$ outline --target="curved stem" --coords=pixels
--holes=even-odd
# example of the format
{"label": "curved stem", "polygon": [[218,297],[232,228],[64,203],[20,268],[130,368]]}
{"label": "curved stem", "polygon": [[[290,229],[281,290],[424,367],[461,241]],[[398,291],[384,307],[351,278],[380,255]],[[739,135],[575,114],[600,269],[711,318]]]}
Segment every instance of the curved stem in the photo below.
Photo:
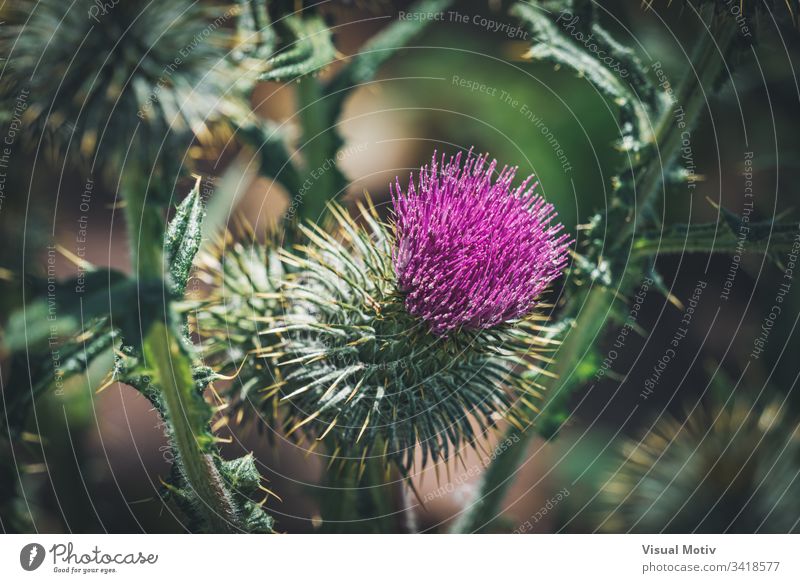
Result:
{"label": "curved stem", "polygon": [[635,218],[626,222],[618,233],[610,248],[612,252],[621,248],[629,242],[636,228],[642,225],[653,204],[663,192],[665,175],[678,157],[684,141],[695,126],[700,115],[707,107],[708,97],[723,75],[726,65],[726,58],[735,38],[737,28],[731,18],[726,19],[714,15],[715,9],[710,5],[701,15],[710,19],[709,31],[704,31],[693,51],[694,75],[685,75],[674,94],[673,106],[666,109],[656,124],[654,152],[648,160],[640,166],[640,173],[636,181],[636,189],[641,195],[636,202]]}
{"label": "curved stem", "polygon": [[[181,470],[190,487],[199,497],[202,512],[211,528],[216,532],[230,532],[235,530],[235,513],[221,477],[211,456],[201,442],[201,435],[208,432],[208,417],[198,410],[192,399],[203,398],[195,394],[189,359],[181,350],[177,339],[163,322],[155,322],[145,331],[142,343],[144,355],[165,406],[165,419]],[[153,279],[164,281],[164,240],[165,218],[159,205],[147,203],[146,181],[141,178],[147,175],[141,168],[133,167],[126,170],[123,179],[122,194],[126,204],[125,209],[133,274],[138,280]]]}
{"label": "curved stem", "polygon": [[206,451],[208,439],[204,408],[197,408],[195,389],[192,382],[191,367],[189,360],[181,351],[179,343],[163,323],[158,322],[153,324],[145,340],[144,349],[148,366],[152,368],[155,384],[159,387],[165,408],[166,420],[170,425],[172,441],[178,455],[181,471],[193,491],[198,497],[204,514],[212,531],[217,533],[236,532],[236,517],[233,503],[229,498],[222,479],[211,455]]}
{"label": "curved stem", "polygon": [[[556,354],[554,372],[557,376],[554,382],[560,383],[546,395],[546,403],[541,413],[546,413],[543,426],[538,428],[538,432],[549,438],[554,436],[563,422],[568,416],[568,401],[575,384],[572,379],[572,373],[579,362],[595,342],[603,327],[606,313],[613,299],[612,291],[600,286],[594,286],[588,293],[577,320]],[[482,476],[476,496],[453,527],[453,533],[473,533],[482,531],[502,512],[501,504],[522,463],[529,444],[536,432],[530,430],[521,432],[511,427],[503,437],[511,446],[491,463]]]}
{"label": "curved stem", "polygon": [[[700,37],[694,51],[696,75],[682,83],[675,92],[675,103],[683,117],[680,123],[675,119],[675,110],[669,107],[661,116],[657,124],[654,150],[661,158],[651,158],[640,166],[640,175],[637,181],[637,191],[641,193],[634,219],[626,222],[612,242],[610,251],[620,253],[624,251],[649,208],[662,192],[664,169],[673,163],[679,154],[685,131],[690,130],[706,106],[707,97],[705,90],[719,81],[724,70],[726,56],[735,39],[736,31],[735,22],[721,21],[714,33],[707,31]],[[567,415],[568,400],[577,384],[571,377],[578,363],[598,341],[607,320],[604,316],[617,295],[625,295],[640,279],[625,275],[643,273],[647,257],[641,257],[629,265],[628,271],[616,274],[611,286],[593,285],[584,295],[578,294],[569,304],[565,312],[567,318],[575,317],[575,324],[556,355],[554,369],[555,379],[544,381],[549,390],[545,391],[541,432],[551,438]],[[533,432],[529,431],[517,436],[520,440],[500,458],[494,460],[483,476],[483,480],[463,517],[454,527],[454,532],[478,532],[501,513],[501,504],[522,462]],[[518,434],[513,428],[505,437],[510,438]]]}
{"label": "curved stem", "polygon": [[300,81],[297,86],[298,109],[303,132],[303,153],[307,164],[306,181],[302,184],[299,192],[293,193],[292,205],[296,208],[298,219],[319,222],[325,213],[328,201],[339,195],[346,184],[336,162],[336,157],[341,141],[336,132],[335,120],[330,119],[330,106],[324,95],[317,79],[309,77]]}
{"label": "curved stem", "polygon": [[527,446],[534,435],[533,431],[521,432],[512,426],[502,438],[514,444],[491,463],[481,477],[478,492],[480,493],[464,511],[452,527],[451,532],[462,534],[478,533],[486,529],[502,512],[501,506],[517,472],[521,465],[528,450]]}

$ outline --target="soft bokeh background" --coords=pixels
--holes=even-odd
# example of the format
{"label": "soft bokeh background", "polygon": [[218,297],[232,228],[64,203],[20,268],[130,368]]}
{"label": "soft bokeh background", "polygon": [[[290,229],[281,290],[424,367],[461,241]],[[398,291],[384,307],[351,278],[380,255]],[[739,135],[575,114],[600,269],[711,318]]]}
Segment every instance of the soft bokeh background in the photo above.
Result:
{"label": "soft bokeh background", "polygon": [[[469,147],[489,152],[503,163],[519,165],[521,174],[535,173],[571,233],[606,203],[612,176],[628,155],[616,149],[617,111],[581,77],[521,58],[528,44],[471,24],[435,23],[419,40],[383,67],[381,81],[357,90],[348,103],[341,124],[346,141],[341,164],[351,182],[348,201],[368,191],[379,204],[387,201],[389,181],[398,175],[404,179],[436,150],[446,153]],[[667,369],[656,393],[627,418],[646,380],[680,322],[681,312],[655,291],[649,294],[638,322],[649,335],[632,338],[613,368],[627,379],[607,378],[576,400],[574,414],[558,441],[535,440],[507,500],[505,522],[496,528],[507,531],[534,515],[559,489],[569,487],[570,497],[536,526],[533,531],[592,531],[599,525],[591,504],[618,448],[615,438],[641,435],[655,418],[667,411],[679,416],[694,405],[720,371],[736,380],[762,320],[772,303],[781,272],[758,255],[743,259],[729,302],[718,300],[731,258],[697,254],[658,260],[667,285],[678,299],[687,299],[700,278],[708,281],[703,304],[679,350],[677,363]],[[112,384],[95,396],[87,379],[73,379],[62,398],[50,395],[39,403],[30,422],[32,459],[13,460],[22,473],[25,493],[40,531],[171,531],[181,528],[154,495],[169,470],[170,453],[158,418],[144,398],[128,387]],[[705,178],[691,196],[684,187],[670,188],[662,210],[666,222],[714,221],[717,213],[707,197],[738,213],[742,206],[744,151],[755,151],[756,213],[766,218],[795,207],[800,146],[797,118],[798,92],[794,62],[799,57],[797,37],[784,29],[784,38],[769,34],[751,56],[737,64],[733,84],[714,99],[691,139],[697,172]],[[74,249],[80,200],[85,184],[84,175],[30,152],[15,158],[0,209],[0,314],[21,303],[22,272],[43,272],[47,259],[46,245],[52,241]],[[219,430],[231,442],[222,448],[226,457],[254,451],[270,487],[283,501],[271,498],[267,505],[283,532],[311,532],[318,512],[310,492],[325,470],[321,460],[282,440],[271,446],[255,427],[232,427]],[[608,17],[607,26],[616,33],[628,28],[644,62],[661,61],[674,83],[691,72],[687,54],[699,29],[679,2],[648,11],[638,2],[603,2],[619,23]],[[424,508],[411,497],[420,528],[443,531],[469,497],[480,472],[483,454],[465,452],[461,460],[436,474],[430,469],[415,480]],[[780,393],[795,392],[799,291],[792,289],[782,318],[771,334],[767,353],[744,373],[741,383],[758,391],[767,383]],[[129,270],[124,221],[115,207],[115,185],[98,181],[92,195],[86,260]],[[386,22],[380,16],[403,8],[402,3],[386,3],[375,9],[348,8],[339,15],[336,41],[342,53],[350,54]],[[254,179],[236,208],[254,222],[266,224],[288,205],[287,194],[264,178]],[[295,126],[294,85],[261,84],[252,98],[253,107],[266,118]],[[565,151],[572,169],[567,173],[540,129],[499,97],[457,86],[454,76],[502,90],[539,116]],[[484,2],[460,4],[459,12],[504,19]],[[71,263],[58,254],[57,274],[65,277],[75,272]],[[209,174],[220,174],[236,155],[228,151],[220,167],[209,164]]]}

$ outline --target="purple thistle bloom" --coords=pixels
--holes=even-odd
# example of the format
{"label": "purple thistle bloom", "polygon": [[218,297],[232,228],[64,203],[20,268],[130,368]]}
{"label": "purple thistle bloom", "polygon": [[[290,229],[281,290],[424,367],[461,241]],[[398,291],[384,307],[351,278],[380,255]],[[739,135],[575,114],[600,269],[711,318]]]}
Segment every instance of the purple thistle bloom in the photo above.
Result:
{"label": "purple thistle bloom", "polygon": [[420,168],[418,186],[415,186],[412,173],[407,191],[403,192],[398,179],[391,189],[394,207],[396,241],[392,258],[399,288],[405,295],[405,306],[409,313],[426,321],[434,334],[442,336],[459,329],[484,329],[524,316],[534,308],[537,298],[564,269],[571,240],[568,234],[560,234],[564,226],[552,223],[556,216],[553,206],[534,193],[538,183],[530,176],[514,189],[512,184],[517,168],[504,166],[495,180],[496,159],[487,166],[488,155],[474,156],[471,149],[462,168],[460,153],[446,163],[443,155],[439,164],[434,153],[430,166]]}

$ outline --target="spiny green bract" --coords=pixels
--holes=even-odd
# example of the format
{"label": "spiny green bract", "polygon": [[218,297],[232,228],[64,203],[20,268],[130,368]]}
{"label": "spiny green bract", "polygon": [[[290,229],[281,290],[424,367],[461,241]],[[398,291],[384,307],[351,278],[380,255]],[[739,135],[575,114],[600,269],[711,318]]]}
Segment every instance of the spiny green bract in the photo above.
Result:
{"label": "spiny green bract", "polygon": [[207,361],[223,372],[239,372],[230,397],[244,416],[243,404],[249,400],[262,420],[299,440],[325,439],[330,445],[331,457],[362,462],[373,455],[392,462],[404,472],[410,472],[418,445],[421,463],[449,458],[465,445],[477,446],[479,438],[503,417],[517,425],[524,425],[538,395],[533,377],[541,372],[535,361],[546,360],[541,354],[552,342],[541,325],[544,316],[536,315],[487,330],[463,331],[444,337],[434,335],[424,323],[408,314],[396,285],[391,256],[393,229],[379,221],[374,209],[361,207],[364,226],[358,225],[344,210],[333,206],[334,236],[316,226],[300,228],[308,241],[291,252],[255,244],[249,249],[240,243],[221,245],[217,254],[202,257],[199,266],[215,287],[211,295],[193,303],[195,328],[202,338]]}
{"label": "spiny green bract", "polygon": [[[261,477],[251,453],[242,457],[227,461],[216,455],[207,456],[208,463],[213,463],[224,484],[219,484],[220,496],[224,496],[234,514],[225,518],[229,520],[233,530],[255,534],[266,534],[274,532],[274,519],[263,510],[263,502],[255,502],[256,498],[270,492],[261,487]],[[174,503],[181,512],[182,517],[186,522],[184,526],[191,532],[215,532],[204,518],[206,513],[201,507],[204,503],[193,490],[182,473],[178,464],[173,464],[170,479],[164,483],[163,496],[165,501]]]}

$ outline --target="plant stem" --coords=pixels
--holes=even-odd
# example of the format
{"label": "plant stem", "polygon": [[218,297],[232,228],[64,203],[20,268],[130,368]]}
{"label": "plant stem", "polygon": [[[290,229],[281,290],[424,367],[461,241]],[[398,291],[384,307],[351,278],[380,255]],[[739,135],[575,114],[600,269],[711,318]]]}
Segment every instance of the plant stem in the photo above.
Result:
{"label": "plant stem", "polygon": [[210,454],[204,450],[205,427],[195,428],[197,418],[193,411],[193,400],[198,398],[191,380],[191,365],[186,355],[182,352],[178,341],[163,323],[159,322],[153,324],[145,340],[145,352],[148,366],[154,370],[154,379],[161,392],[173,443],[178,455],[181,471],[193,491],[197,494],[205,516],[212,531],[217,533],[236,532],[236,517],[233,505],[226,492],[223,481]]}
{"label": "plant stem", "polygon": [[[207,429],[207,419],[187,414],[192,408],[192,399],[203,398],[193,394],[195,390],[189,358],[181,351],[179,342],[164,322],[155,321],[143,334],[142,345],[145,358],[154,378],[154,385],[159,387],[165,407],[165,418],[181,470],[190,487],[199,497],[203,513],[214,532],[230,532],[234,530],[235,514],[213,460],[201,444],[198,433]],[[125,201],[126,220],[129,236],[131,260],[134,275],[138,280],[153,279],[164,281],[164,262],[163,258],[165,219],[160,204],[147,204],[146,182],[141,178],[147,174],[141,169],[136,167],[126,170],[123,180],[122,194]],[[198,430],[192,426],[192,421],[203,426]],[[164,313],[169,314],[168,306]]]}
{"label": "plant stem", "polygon": [[[612,242],[611,251],[623,252],[626,245],[630,245],[635,229],[640,226],[649,208],[661,193],[665,170],[677,159],[683,142],[684,132],[691,130],[706,104],[708,88],[718,82],[724,70],[726,56],[736,36],[735,22],[729,18],[718,23],[718,30],[702,32],[694,51],[696,75],[685,79],[675,93],[675,105],[682,108],[684,127],[674,119],[676,111],[668,107],[656,124],[655,154],[640,167],[642,172],[637,180],[637,190],[641,193],[635,215],[636,219],[625,223]],[[569,303],[565,311],[566,317],[575,317],[574,329],[566,337],[555,357],[554,380],[544,381],[548,386],[544,398],[543,412],[550,410],[540,431],[547,437],[552,437],[566,416],[568,399],[578,384],[570,379],[580,361],[599,340],[607,320],[605,316],[617,295],[623,296],[640,280],[636,275],[644,272],[645,258],[641,258],[625,271],[613,274],[612,286],[593,285],[585,294],[578,293]],[[474,498],[464,515],[454,526],[454,532],[478,532],[499,515],[502,502],[522,462],[533,432],[529,431],[519,434],[512,428],[504,438],[519,437],[518,441],[501,456],[493,461],[485,473]]]}
{"label": "plant stem", "polygon": [[300,81],[297,85],[298,108],[303,132],[303,141],[302,149],[307,165],[307,179],[300,192],[292,193],[298,219],[318,222],[325,212],[328,201],[339,195],[344,187],[346,182],[336,163],[336,154],[340,144],[340,140],[336,132],[335,123],[331,118],[329,101],[323,94],[319,81],[315,78],[310,77]]}
{"label": "plant stem", "polygon": [[540,434],[549,439],[556,435],[561,425],[568,417],[568,400],[577,384],[573,376],[577,367],[593,346],[599,342],[607,319],[607,315],[614,301],[614,291],[600,284],[595,284],[585,295],[579,294],[570,313],[578,312],[572,328],[554,356],[555,362],[551,371],[554,376],[549,382],[548,390],[544,396],[543,413],[547,412],[545,426],[538,428]]}
{"label": "plant stem", "polygon": [[610,248],[612,252],[629,243],[635,230],[643,225],[645,218],[658,196],[662,194],[665,175],[679,155],[685,139],[691,140],[691,130],[695,127],[698,117],[706,108],[709,95],[724,73],[729,50],[735,39],[736,27],[733,18],[714,17],[714,7],[708,6],[701,15],[710,21],[710,31],[703,31],[693,52],[694,75],[685,75],[674,94],[673,108],[666,108],[656,125],[655,136],[655,151],[642,166],[636,181],[637,190],[641,195],[636,205],[635,219],[627,221],[619,231]]}
{"label": "plant stem", "polygon": [[507,432],[502,439],[507,440],[514,444],[493,461],[482,475],[478,490],[479,494],[464,511],[451,528],[451,532],[462,534],[477,533],[484,530],[502,513],[501,506],[517,472],[521,465],[528,450],[528,445],[535,432],[531,431],[521,432],[512,427]]}
{"label": "plant stem", "polygon": [[[554,381],[559,383],[558,387],[548,392],[542,414],[547,413],[544,427],[538,428],[538,432],[549,438],[555,435],[563,422],[568,416],[568,400],[574,386],[572,375],[576,366],[597,339],[603,328],[606,314],[613,300],[612,291],[596,284],[587,295],[576,296],[573,301],[579,311],[577,320],[556,354],[553,373],[557,376]],[[529,430],[521,432],[511,426],[502,439],[512,445],[491,463],[483,475],[475,498],[452,528],[454,533],[474,533],[485,529],[501,512],[501,504],[524,458],[529,444],[536,432]],[[587,297],[584,305],[577,298]]]}
{"label": "plant stem", "polygon": [[394,532],[397,512],[394,501],[395,493],[391,483],[387,483],[387,474],[383,460],[378,457],[365,459],[363,471],[357,461],[350,460],[340,470],[339,474],[327,473],[324,487],[317,489],[316,496],[319,502],[323,520],[322,532],[330,534],[335,533],[370,533],[377,534]]}

